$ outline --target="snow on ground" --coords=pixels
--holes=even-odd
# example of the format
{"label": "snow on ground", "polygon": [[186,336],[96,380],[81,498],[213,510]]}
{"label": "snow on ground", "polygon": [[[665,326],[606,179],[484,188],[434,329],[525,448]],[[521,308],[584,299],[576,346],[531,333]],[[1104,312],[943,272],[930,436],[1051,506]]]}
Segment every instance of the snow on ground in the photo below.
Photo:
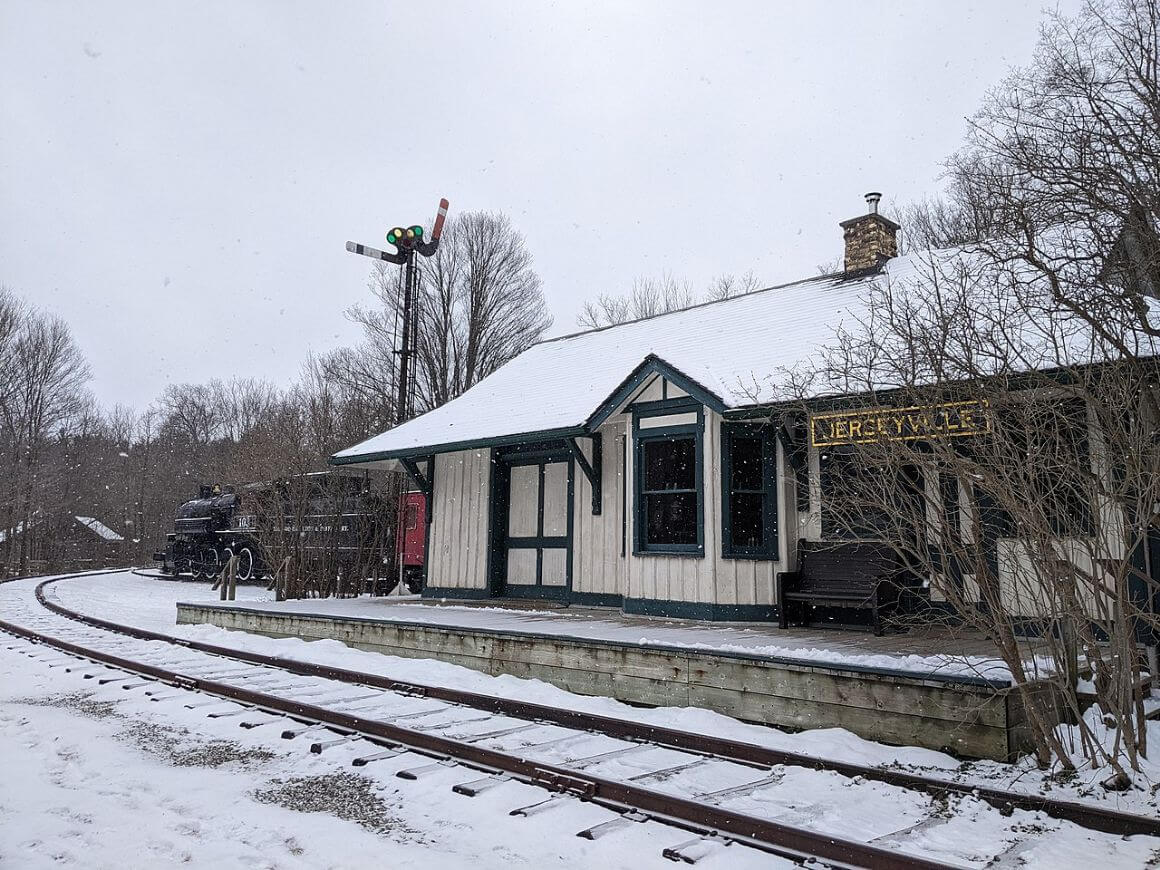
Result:
{"label": "snow on ground", "polygon": [[[354,744],[314,756],[303,741],[281,741],[278,724],[247,731],[237,728],[237,719],[206,719],[206,709],[185,710],[186,695],[153,704],[139,691],[125,692],[115,682],[102,687],[7,649],[0,650],[0,868],[192,868],[293,870],[321,868],[471,868],[475,870],[564,867],[641,868],[671,866],[660,851],[690,839],[690,834],[653,824],[636,825],[593,843],[574,836],[579,831],[613,817],[609,811],[576,801],[530,819],[509,816],[509,810],[545,799],[544,791],[510,781],[474,799],[454,794],[450,786],[479,776],[453,767],[412,783],[396,778],[397,770],[424,763],[414,755],[399,756],[354,771],[349,760],[367,749]],[[702,864],[712,870],[791,866],[766,854],[735,847],[712,853]]]}
{"label": "snow on ground", "polygon": [[[598,807],[569,800],[529,820],[510,816],[510,810],[544,800],[543,791],[509,781],[473,799],[453,794],[451,785],[479,777],[459,767],[442,768],[416,782],[401,782],[394,773],[426,763],[408,755],[377,762],[354,775],[348,762],[367,749],[351,743],[315,756],[306,752],[306,739],[288,743],[277,738],[284,724],[273,723],[248,731],[237,729],[238,718],[207,719],[207,712],[237,709],[227,701],[188,711],[185,691],[156,703],[113,682],[101,687],[73,672],[49,664],[70,659],[40,647],[34,660],[4,648],[21,642],[0,643],[0,756],[7,761],[0,798],[0,866],[157,867],[359,867],[388,863],[402,867],[661,867],[660,849],[687,841],[689,835],[652,824],[634,825],[591,843],[575,838],[575,832],[613,817]],[[1022,811],[1007,817],[977,800],[959,797],[943,805],[925,796],[871,781],[850,780],[832,773],[777,767],[775,786],[733,799],[727,807],[924,854],[955,866],[982,867],[995,855],[1031,868],[1138,867],[1160,859],[1160,844],[1154,838],[1114,838]],[[710,844],[699,867],[739,869],[786,866],[766,855]],[[668,750],[603,761],[592,772],[615,779],[663,768]],[[140,617],[163,596],[123,583],[104,587],[118,594],[120,619],[130,610]],[[34,580],[0,586],[0,612],[26,611],[10,599],[29,595]],[[451,675],[456,669],[438,663],[402,660],[348,650],[346,660],[401,662]],[[656,783],[657,788],[687,795],[707,785],[678,774]],[[610,738],[594,735],[580,738],[577,752],[584,756]],[[536,683],[517,681],[539,701],[542,690],[588,702]],[[94,579],[57,584],[60,590],[88,588]],[[726,717],[713,717],[707,724],[730,726]],[[638,711],[663,718],[678,711]],[[732,722],[755,733],[778,733]],[[220,632],[236,642],[245,634]]]}
{"label": "snow on ground", "polygon": [[[1036,768],[1030,756],[1013,765],[984,761],[964,763],[950,755],[916,747],[896,747],[870,741],[841,728],[813,729],[791,734],[773,728],[751,725],[702,708],[637,708],[611,699],[573,694],[545,682],[506,676],[493,677],[461,666],[433,660],[396,657],[355,649],[335,640],[306,641],[296,638],[273,638],[204,625],[174,625],[176,601],[216,601],[217,595],[204,583],[161,581],[123,572],[54,584],[48,592],[64,604],[89,614],[208,643],[377,674],[411,682],[438,685],[724,737],[818,757],[870,765],[888,765],[920,773],[1031,793],[1044,792],[1056,798],[1082,800],[1145,815],[1160,815],[1160,758],[1150,761],[1138,777],[1141,786],[1124,794],[1105,792],[1097,783],[1108,774],[1081,770],[1067,782],[1057,782]],[[239,602],[268,603],[268,593],[259,586],[238,587]],[[1149,745],[1160,746],[1160,722],[1149,722]],[[411,609],[439,614],[444,609],[411,604]],[[288,602],[294,606],[314,602]],[[1072,730],[1063,728],[1065,739]]]}

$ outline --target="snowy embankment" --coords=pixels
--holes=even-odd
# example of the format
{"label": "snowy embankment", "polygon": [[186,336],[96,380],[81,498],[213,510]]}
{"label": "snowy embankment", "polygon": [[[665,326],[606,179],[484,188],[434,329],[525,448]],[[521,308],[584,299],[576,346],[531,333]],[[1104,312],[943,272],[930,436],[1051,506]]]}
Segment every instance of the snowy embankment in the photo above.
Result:
{"label": "snowy embankment", "polygon": [[[228,701],[212,708],[185,709],[192,693],[154,703],[140,691],[125,692],[116,681],[100,687],[80,675],[22,655],[5,644],[0,650],[0,867],[28,870],[55,868],[168,868],[316,870],[323,868],[469,868],[473,870],[598,866],[616,870],[672,867],[660,852],[692,835],[656,824],[634,825],[614,838],[593,842],[575,837],[576,832],[609,818],[608,811],[573,800],[534,820],[509,816],[509,809],[543,800],[543,790],[510,781],[480,800],[455,794],[450,786],[466,777],[461,767],[415,782],[400,781],[389,761],[352,771],[350,762],[365,746],[340,747],[323,755],[310,754],[302,741],[281,741],[277,727],[240,730],[236,718],[207,719],[206,710],[229,708]],[[758,870],[792,865],[754,850],[735,848],[712,854],[701,864],[710,870]],[[38,653],[51,662],[57,657],[41,648]],[[404,756],[401,763],[414,766],[416,757]]]}
{"label": "snowy embankment", "polygon": [[[334,640],[306,641],[294,638],[277,639],[207,626],[174,625],[176,601],[213,601],[218,597],[204,583],[158,581],[126,572],[55,584],[49,593],[63,604],[89,614],[177,636],[267,654],[350,669],[418,683],[433,684],[729,738],[823,758],[876,766],[891,766],[967,782],[1030,793],[1044,792],[1061,799],[1078,799],[1145,815],[1160,814],[1160,763],[1151,761],[1138,777],[1140,787],[1123,794],[1105,792],[1097,783],[1107,774],[1083,770],[1066,782],[1056,782],[1035,767],[1030,757],[1012,765],[984,761],[964,763],[946,754],[915,747],[896,747],[866,740],[840,728],[814,729],[791,734],[767,727],[752,725],[700,708],[670,708],[640,709],[608,698],[577,695],[540,681],[506,676],[492,677],[467,668],[433,660],[402,658],[354,649]],[[238,587],[238,601],[269,608],[269,595],[261,587]],[[464,614],[445,614],[450,608],[425,607],[427,619],[462,619]],[[1160,722],[1149,722],[1150,746],[1160,746]],[[359,607],[364,599],[324,602],[329,606]],[[319,602],[282,602],[278,608],[306,608]],[[697,631],[691,626],[671,629],[696,637]],[[491,608],[477,618],[494,619]],[[525,616],[527,611],[509,610],[503,613]],[[536,622],[555,614],[534,615]],[[1063,728],[1066,740],[1072,729]]]}

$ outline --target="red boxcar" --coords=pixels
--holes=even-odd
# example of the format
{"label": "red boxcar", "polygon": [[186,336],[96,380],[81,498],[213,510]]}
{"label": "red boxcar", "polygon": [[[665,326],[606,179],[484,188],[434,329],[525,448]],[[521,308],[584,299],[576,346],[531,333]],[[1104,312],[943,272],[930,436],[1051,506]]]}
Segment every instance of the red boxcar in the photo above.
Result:
{"label": "red boxcar", "polygon": [[425,494],[417,492],[407,492],[402,495],[401,521],[398,527],[396,546],[403,581],[410,592],[417,593],[422,589],[425,554],[427,505]]}

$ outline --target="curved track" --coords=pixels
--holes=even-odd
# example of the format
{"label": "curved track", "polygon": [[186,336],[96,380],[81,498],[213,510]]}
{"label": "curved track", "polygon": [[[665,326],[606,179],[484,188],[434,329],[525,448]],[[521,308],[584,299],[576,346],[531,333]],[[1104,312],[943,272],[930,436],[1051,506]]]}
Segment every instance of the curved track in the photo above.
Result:
{"label": "curved track", "polygon": [[[35,588],[41,616],[28,612],[23,625],[0,620],[3,630],[128,672],[244,705],[237,713],[281,717],[308,723],[286,731],[290,735],[330,729],[330,739],[313,744],[312,751],[359,739],[379,744],[379,752],[355,760],[356,765],[410,751],[430,760],[398,775],[418,777],[433,767],[459,764],[487,773],[482,779],[458,785],[457,792],[475,795],[508,778],[542,786],[552,793],[545,804],[570,793],[620,813],[613,823],[624,825],[650,818],[713,837],[721,836],[795,860],[813,857],[838,866],[893,867],[940,867],[946,865],[906,853],[904,836],[895,848],[885,848],[731,810],[723,806],[777,787],[786,766],[826,771],[850,778],[851,785],[866,780],[940,796],[978,797],[1008,813],[1013,809],[1035,810],[1096,830],[1120,834],[1160,834],[1160,821],[1078,804],[939,781],[904,773],[832,762],[728,740],[461,691],[406,682],[184,640],[87,616],[49,600],[43,590],[64,577],[44,581]],[[680,778],[693,800],[641,783],[675,781]],[[566,747],[590,744],[597,737],[607,742],[606,751],[577,755]],[[518,752],[492,747],[518,734]],[[621,770],[630,758],[640,760],[627,777]],[[597,836],[606,832],[591,829],[581,836]],[[354,688],[374,691],[351,697]],[[611,766],[616,776],[597,774]]]}

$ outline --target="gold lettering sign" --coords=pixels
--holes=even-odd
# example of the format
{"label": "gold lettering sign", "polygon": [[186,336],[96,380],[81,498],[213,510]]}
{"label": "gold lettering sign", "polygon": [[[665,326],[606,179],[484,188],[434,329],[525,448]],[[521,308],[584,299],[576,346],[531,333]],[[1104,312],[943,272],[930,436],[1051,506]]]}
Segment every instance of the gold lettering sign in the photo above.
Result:
{"label": "gold lettering sign", "polygon": [[888,408],[819,414],[811,416],[811,444],[817,448],[846,444],[874,443],[885,440],[915,440],[978,435],[989,431],[988,403],[984,400],[977,400],[926,406],[918,406],[894,409]]}

